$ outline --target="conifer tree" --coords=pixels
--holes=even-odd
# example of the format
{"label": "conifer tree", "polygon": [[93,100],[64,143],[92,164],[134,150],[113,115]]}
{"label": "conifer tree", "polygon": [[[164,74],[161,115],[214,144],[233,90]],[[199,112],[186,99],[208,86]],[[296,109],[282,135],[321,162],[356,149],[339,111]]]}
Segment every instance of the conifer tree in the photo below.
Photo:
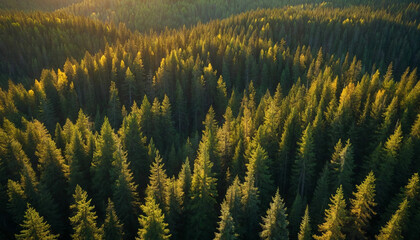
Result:
{"label": "conifer tree", "polygon": [[298,240],[311,240],[312,238],[311,233],[311,229],[309,213],[308,206],[307,206],[305,210],[305,213],[303,217],[302,216],[302,221],[300,225],[300,230],[298,236]]}
{"label": "conifer tree", "polygon": [[347,140],[346,145],[342,148],[341,140],[336,144],[335,149],[330,165],[331,165],[333,181],[334,185],[334,189],[338,188],[338,186],[342,185],[344,194],[350,194],[352,187],[352,178],[354,165],[353,156],[353,149],[349,139]]}
{"label": "conifer tree", "polygon": [[291,207],[289,216],[290,228],[291,235],[295,235],[298,233],[299,229],[299,224],[304,213],[305,209],[305,207],[307,204],[306,198],[302,198],[299,193],[297,194],[293,202]]}
{"label": "conifer tree", "polygon": [[189,193],[190,193],[191,181],[191,170],[189,161],[188,156],[187,158],[183,164],[177,180],[180,187],[181,187],[184,194],[183,197],[183,202],[185,206],[188,201]]}
{"label": "conifer tree", "polygon": [[398,209],[387,223],[386,225],[381,228],[379,235],[376,236],[376,239],[381,240],[398,240],[403,238],[402,234],[402,230],[403,224],[407,217],[407,213],[409,205],[408,199],[404,199],[401,203]]}
{"label": "conifer tree", "polygon": [[233,240],[238,239],[238,235],[235,231],[235,223],[230,211],[228,202],[224,201],[221,206],[221,212],[220,221],[218,222],[218,226],[217,231],[215,235],[215,240]]}
{"label": "conifer tree", "polygon": [[377,176],[378,202],[381,206],[387,202],[387,197],[394,188],[393,177],[396,165],[399,159],[399,155],[401,147],[402,140],[403,138],[402,133],[401,126],[402,125],[398,124],[393,134],[389,137],[384,146],[384,154]]}
{"label": "conifer tree", "polygon": [[119,145],[114,153],[114,160],[112,164],[115,170],[113,178],[115,182],[112,188],[113,193],[112,198],[116,205],[115,204],[116,211],[120,219],[124,226],[125,233],[128,238],[133,238],[138,227],[137,216],[137,210],[139,206],[138,199],[138,195],[136,191],[137,186],[134,184],[132,174],[129,169],[129,165],[126,158],[126,153],[122,149]]}
{"label": "conifer tree", "polygon": [[262,231],[260,234],[261,239],[274,240],[278,240],[282,239],[286,240],[289,239],[288,224],[287,216],[286,212],[286,208],[282,198],[280,197],[279,190],[278,190],[273,198],[269,208],[267,211],[266,216],[262,218],[263,222],[261,225],[262,227]]}
{"label": "conifer tree", "polygon": [[329,184],[330,186],[329,179],[329,171],[328,164],[326,164],[317,182],[317,185],[314,192],[311,204],[311,211],[312,217],[314,224],[319,224],[322,220],[323,215],[324,211],[328,205],[329,199],[330,193],[331,195]]}
{"label": "conifer tree", "polygon": [[101,129],[101,134],[98,138],[96,142],[96,149],[93,156],[92,164],[90,169],[92,174],[92,185],[95,198],[94,199],[95,204],[97,208],[98,213],[102,214],[105,210],[105,205],[108,198],[112,197],[112,188],[114,181],[112,171],[113,173],[113,168],[112,163],[114,159],[114,153],[117,149],[117,140],[115,135],[107,118],[105,118],[104,123]]}
{"label": "conifer tree", "polygon": [[230,213],[235,223],[235,228],[238,234],[240,233],[239,231],[241,230],[239,226],[240,216],[242,209],[242,202],[241,204],[242,197],[242,193],[241,184],[238,177],[236,176],[232,183],[227,190],[224,201],[228,204]]}
{"label": "conifer tree", "polygon": [[86,239],[87,240],[96,239],[100,240],[102,235],[101,231],[97,226],[96,220],[97,218],[96,214],[94,211],[94,206],[91,205],[91,199],[88,199],[87,193],[79,186],[76,186],[75,193],[73,194],[74,202],[70,207],[73,212],[73,216],[69,218],[73,229],[72,239],[82,240]]}
{"label": "conifer tree", "polygon": [[270,161],[266,152],[262,147],[258,144],[251,154],[251,156],[247,165],[247,171],[246,176],[254,175],[255,183],[256,186],[259,190],[261,198],[261,202],[263,206],[268,205],[269,201],[269,197],[272,192],[273,184],[269,170]]}
{"label": "conifer tree", "polygon": [[57,239],[60,235],[55,235],[51,233],[50,226],[49,224],[45,222],[43,217],[39,215],[37,211],[28,204],[28,207],[25,213],[24,219],[21,225],[22,229],[20,233],[15,235],[16,239],[19,240],[35,239],[44,240],[53,240]]}
{"label": "conifer tree", "polygon": [[102,239],[105,240],[118,240],[123,239],[123,226],[120,222],[114,208],[114,203],[109,199],[108,198],[108,203],[106,211],[106,217],[103,225],[102,226],[103,234]]}
{"label": "conifer tree", "polygon": [[168,194],[166,202],[167,205],[165,211],[166,218],[166,222],[168,223],[172,238],[176,239],[181,238],[182,234],[182,228],[185,224],[183,216],[184,211],[183,210],[183,202],[184,194],[182,186],[179,181],[176,180],[174,176],[170,179],[168,179],[169,183],[168,190]]}
{"label": "conifer tree", "polygon": [[314,235],[313,237],[319,240],[324,239],[322,240],[329,239],[345,239],[346,235],[343,230],[346,225],[348,217],[346,209],[346,205],[343,194],[342,185],[337,190],[336,194],[331,197],[331,204],[329,204],[329,209],[326,209],[325,214],[325,222],[318,226],[321,235]]}
{"label": "conifer tree", "polygon": [[18,224],[22,222],[24,217],[25,212],[27,208],[27,204],[28,202],[27,197],[21,184],[12,180],[9,179],[7,185],[8,205],[7,203],[8,211],[12,216],[13,220]]}
{"label": "conifer tree", "polygon": [[301,196],[305,197],[311,187],[312,178],[314,173],[315,162],[314,147],[312,135],[312,128],[308,125],[303,134],[301,139],[299,143],[299,147],[297,157],[294,164],[293,171],[293,182],[295,187],[297,191]]}
{"label": "conifer tree", "polygon": [[239,230],[240,236],[247,240],[256,239],[258,236],[257,232],[258,226],[258,222],[260,217],[259,206],[260,203],[258,193],[258,189],[255,185],[255,174],[250,174],[245,177],[245,181],[241,187],[242,191],[241,196],[242,194],[241,204],[242,202],[242,209],[240,217],[240,225],[241,229]]}
{"label": "conifer tree", "polygon": [[149,169],[150,165],[147,156],[146,139],[143,135],[140,124],[141,113],[137,106],[135,101],[134,103],[131,112],[128,116],[124,118],[121,130],[121,142],[124,148],[127,152],[127,158],[130,163],[130,167],[133,173],[134,180],[138,186],[138,189],[141,196],[147,184]]}
{"label": "conifer tree", "polygon": [[90,179],[90,174],[89,170],[90,166],[90,162],[87,155],[86,149],[81,136],[79,130],[75,129],[72,134],[70,143],[66,146],[66,158],[69,164],[69,183],[71,191],[78,185],[87,190],[89,185]]}
{"label": "conifer tree", "polygon": [[107,113],[108,118],[111,125],[114,129],[118,128],[120,125],[122,120],[121,107],[120,101],[118,95],[118,90],[116,87],[115,82],[111,82],[110,88],[109,91],[109,99]]}
{"label": "conifer tree", "polygon": [[138,235],[137,240],[162,240],[169,239],[171,235],[170,236],[169,231],[167,228],[168,224],[164,222],[164,215],[158,205],[155,201],[153,197],[146,197],[146,200],[145,204],[141,206],[142,212],[143,210],[144,215],[141,215],[139,219],[140,227],[138,231]]}
{"label": "conifer tree", "polygon": [[[216,179],[212,170],[214,164],[211,160],[211,140],[205,135],[204,135],[199,147],[197,159],[195,160],[191,186],[189,210],[191,214],[188,227],[188,236],[192,239],[208,239],[214,231],[214,227],[213,226],[216,221],[216,217],[214,208],[216,203],[217,192],[216,187]],[[209,126],[207,132],[211,132],[211,126]]]}
{"label": "conifer tree", "polygon": [[353,193],[354,198],[350,200],[351,206],[350,211],[352,224],[353,228],[350,235],[352,239],[366,239],[366,230],[369,225],[369,221],[376,213],[372,208],[376,206],[375,199],[375,177],[372,171],[360,185],[356,186],[357,191]]}
{"label": "conifer tree", "polygon": [[69,167],[65,163],[60,150],[56,148],[55,143],[50,137],[44,137],[39,145],[36,153],[39,158],[39,172],[41,173],[40,178],[40,184],[44,186],[48,190],[55,201],[59,206],[59,210],[64,216],[67,211],[68,205],[68,191],[67,193],[68,185],[68,181]]}
{"label": "conifer tree", "polygon": [[156,151],[156,156],[154,161],[150,169],[150,177],[149,183],[146,190],[146,195],[149,197],[153,197],[160,208],[164,209],[166,208],[169,184],[169,179],[164,168],[164,164],[162,163],[162,159],[158,151]]}

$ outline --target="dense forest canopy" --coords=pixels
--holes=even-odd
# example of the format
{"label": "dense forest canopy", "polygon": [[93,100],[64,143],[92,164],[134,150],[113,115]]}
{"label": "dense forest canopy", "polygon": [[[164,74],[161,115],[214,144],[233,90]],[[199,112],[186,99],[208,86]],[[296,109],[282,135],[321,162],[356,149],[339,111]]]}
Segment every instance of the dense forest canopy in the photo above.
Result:
{"label": "dense forest canopy", "polygon": [[126,0],[106,0],[62,1],[60,7],[41,0],[39,4],[25,8],[2,4],[10,9],[60,10],[51,13],[41,12],[0,11],[0,239],[324,239],[418,239],[420,231],[420,83],[417,71],[420,66],[420,4],[408,1],[368,1],[298,2],[265,0],[256,1]]}

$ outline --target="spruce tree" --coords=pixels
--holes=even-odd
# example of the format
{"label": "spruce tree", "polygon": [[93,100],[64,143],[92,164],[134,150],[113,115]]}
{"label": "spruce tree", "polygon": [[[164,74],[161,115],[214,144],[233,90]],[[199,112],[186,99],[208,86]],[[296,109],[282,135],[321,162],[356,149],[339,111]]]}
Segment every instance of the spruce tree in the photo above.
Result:
{"label": "spruce tree", "polygon": [[55,235],[51,233],[50,226],[49,224],[45,222],[43,217],[39,215],[37,211],[28,204],[28,207],[25,213],[24,219],[21,225],[22,229],[20,233],[15,235],[17,240],[25,240],[29,239],[40,240],[53,240],[58,239],[59,235]]}
{"label": "spruce tree", "polygon": [[105,240],[119,240],[123,239],[123,225],[121,224],[115,211],[114,204],[110,199],[108,199],[108,203],[106,211],[106,217],[104,222],[101,228],[102,228],[103,234],[102,239]]}
{"label": "spruce tree", "polygon": [[376,206],[375,199],[375,177],[372,171],[360,185],[356,186],[357,191],[353,193],[354,198],[350,199],[351,206],[350,211],[352,224],[353,228],[350,235],[352,239],[366,239],[366,231],[369,225],[369,221],[376,212],[372,209]]}
{"label": "spruce tree", "polygon": [[40,184],[48,190],[54,200],[58,204],[60,215],[64,218],[68,211],[68,181],[69,167],[65,162],[63,158],[60,150],[56,148],[55,142],[49,137],[44,137],[41,142],[38,146],[37,153],[38,158],[39,156],[39,162],[38,169],[40,173]]}
{"label": "spruce tree", "polygon": [[298,240],[311,240],[312,238],[311,233],[311,229],[309,213],[308,206],[307,206],[305,210],[305,213],[303,217],[302,216],[302,221],[300,225],[300,230],[298,236]]}
{"label": "spruce tree", "polygon": [[115,207],[117,214],[123,224],[123,227],[127,238],[133,238],[138,228],[137,213],[139,205],[138,200],[138,195],[136,191],[137,186],[134,184],[132,174],[129,168],[129,164],[126,158],[126,154],[119,145],[114,153],[114,160],[112,164],[115,172],[113,178],[115,182],[112,188],[113,193],[112,196],[113,202],[116,204]]}
{"label": "spruce tree", "polygon": [[94,211],[94,206],[91,205],[91,199],[88,199],[87,193],[79,186],[77,184],[74,195],[73,193],[74,203],[70,207],[73,212],[73,216],[69,218],[73,229],[72,239],[83,240],[100,240],[102,235],[101,230],[97,226],[96,220],[97,218],[96,214]]}
{"label": "spruce tree", "polygon": [[171,235],[170,236],[169,231],[167,228],[168,224],[164,220],[164,215],[158,205],[155,201],[153,197],[146,197],[146,201],[144,205],[141,206],[142,212],[143,210],[144,215],[141,215],[139,219],[140,227],[138,231],[138,235],[137,240],[162,240],[169,239]]}
{"label": "spruce tree", "polygon": [[216,232],[214,240],[233,240],[238,239],[238,235],[235,231],[235,224],[234,220],[230,211],[230,208],[228,202],[224,201],[221,206],[221,213],[220,220],[218,223],[217,234]]}
{"label": "spruce tree", "polygon": [[335,151],[332,158],[330,165],[331,165],[332,172],[331,174],[334,182],[333,189],[339,188],[337,187],[341,185],[343,186],[343,191],[345,195],[349,195],[352,189],[352,178],[354,165],[353,154],[353,149],[349,139],[347,140],[346,145],[342,148],[341,138],[335,147]]}
{"label": "spruce tree", "polygon": [[121,123],[122,119],[121,106],[120,101],[118,95],[118,90],[116,87],[115,82],[111,82],[109,92],[109,99],[107,113],[108,118],[111,125],[114,129],[119,127]]}
{"label": "spruce tree", "polygon": [[311,214],[314,224],[319,224],[322,220],[323,215],[324,211],[328,205],[329,199],[329,197],[331,193],[330,189],[329,172],[328,164],[326,164],[317,182],[317,186],[316,187],[312,198],[311,207]]}
{"label": "spruce tree", "polygon": [[262,147],[258,144],[251,154],[251,156],[247,165],[247,171],[246,176],[254,175],[255,183],[256,187],[258,188],[260,193],[262,206],[268,205],[270,196],[271,196],[273,189],[273,183],[271,177],[270,170],[269,172],[270,161],[266,152]]}
{"label": "spruce tree", "polygon": [[313,237],[318,240],[333,239],[345,239],[346,235],[344,232],[344,227],[346,226],[348,219],[345,200],[343,194],[342,185],[337,190],[336,194],[332,196],[331,200],[331,204],[329,204],[329,208],[325,210],[325,222],[318,226],[321,235],[314,235]]}
{"label": "spruce tree", "polygon": [[90,166],[90,162],[88,158],[85,146],[82,139],[81,134],[79,130],[75,129],[72,134],[70,143],[66,146],[66,158],[69,164],[69,183],[71,191],[75,190],[76,185],[80,185],[83,189],[88,189],[90,180],[90,174],[89,170]]}
{"label": "spruce tree", "polygon": [[262,231],[260,234],[261,239],[272,240],[278,240],[282,239],[285,240],[289,239],[288,224],[289,223],[287,219],[286,208],[282,198],[280,197],[279,190],[278,190],[273,198],[269,208],[267,211],[266,216],[262,218],[263,222],[261,225],[262,227]]}
{"label": "spruce tree", "polygon": [[105,118],[104,123],[101,129],[101,133],[96,142],[96,148],[93,157],[92,164],[90,169],[92,174],[92,185],[95,198],[94,199],[95,204],[98,212],[101,217],[104,212],[106,207],[106,202],[108,198],[112,197],[112,188],[114,181],[114,176],[112,173],[114,168],[112,165],[114,158],[114,153],[117,149],[117,139],[107,118]]}
{"label": "spruce tree", "polygon": [[146,140],[141,130],[140,123],[141,113],[134,101],[131,112],[128,116],[124,118],[122,126],[120,130],[121,142],[124,148],[127,152],[127,157],[130,164],[130,168],[133,173],[133,177],[135,182],[138,186],[138,190],[143,197],[143,192],[147,184],[150,163],[149,163],[147,155]]}
{"label": "spruce tree", "polygon": [[216,179],[212,170],[214,164],[211,160],[211,140],[205,135],[204,135],[199,147],[197,159],[195,160],[191,186],[189,210],[191,214],[188,226],[188,237],[191,239],[209,239],[214,231],[214,224],[216,221],[215,207],[217,194],[216,185]]}
{"label": "spruce tree", "polygon": [[162,158],[157,150],[155,159],[151,166],[150,171],[149,183],[146,190],[146,195],[149,197],[153,197],[160,208],[164,209],[166,208],[169,184],[169,179],[164,168],[164,164],[162,162]]}
{"label": "spruce tree", "polygon": [[409,203],[407,199],[404,199],[401,203],[397,211],[393,214],[391,218],[387,223],[386,225],[381,228],[379,235],[376,236],[376,239],[381,240],[398,240],[403,238],[402,234],[402,230],[405,219],[406,220],[408,212]]}
{"label": "spruce tree", "polygon": [[241,204],[242,202],[242,209],[239,220],[241,229],[239,230],[240,236],[247,240],[256,239],[258,236],[258,224],[260,216],[259,207],[260,202],[259,200],[258,189],[255,185],[255,178],[254,174],[250,174],[245,177],[245,181],[241,187],[242,191],[241,196],[242,194]]}
{"label": "spruce tree", "polygon": [[297,192],[304,198],[308,193],[309,189],[311,189],[312,181],[313,173],[314,175],[315,161],[314,146],[312,134],[312,128],[308,125],[303,134],[301,139],[299,143],[299,147],[297,157],[294,164],[293,171],[293,184]]}

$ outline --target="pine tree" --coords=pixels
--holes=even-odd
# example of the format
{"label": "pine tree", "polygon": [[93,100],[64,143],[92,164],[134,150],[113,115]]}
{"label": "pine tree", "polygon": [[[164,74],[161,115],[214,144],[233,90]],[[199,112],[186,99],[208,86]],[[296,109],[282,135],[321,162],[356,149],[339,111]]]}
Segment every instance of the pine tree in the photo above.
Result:
{"label": "pine tree", "polygon": [[158,151],[157,150],[155,159],[151,166],[150,171],[149,183],[146,190],[146,195],[149,197],[153,197],[160,208],[165,209],[167,204],[166,200],[167,200],[169,184],[169,179],[164,168],[164,165]]}
{"label": "pine tree", "polygon": [[376,205],[374,198],[375,198],[375,177],[372,171],[360,185],[356,186],[357,191],[353,193],[354,198],[350,199],[351,207],[350,212],[352,219],[351,218],[353,228],[350,235],[352,239],[366,239],[366,230],[369,225],[369,221],[375,213],[373,209]]}
{"label": "pine tree", "polygon": [[121,133],[121,142],[124,148],[127,152],[127,158],[130,163],[130,167],[133,173],[133,176],[136,183],[141,196],[147,184],[149,169],[150,164],[149,163],[147,156],[146,139],[143,135],[140,125],[141,112],[137,107],[136,103],[134,102],[131,113],[123,120],[122,128],[120,129]]}
{"label": "pine tree", "polygon": [[260,234],[261,239],[274,240],[278,240],[282,239],[286,240],[289,239],[288,224],[287,216],[286,212],[286,208],[282,198],[280,197],[279,190],[278,190],[273,198],[269,208],[267,211],[266,216],[262,218],[263,222],[261,225],[262,227],[262,231]]}
{"label": "pine tree", "polygon": [[138,228],[137,215],[137,210],[139,206],[138,199],[138,195],[136,191],[137,186],[134,184],[132,174],[129,169],[129,165],[126,158],[126,153],[122,149],[119,145],[114,153],[114,160],[112,164],[115,170],[113,178],[115,182],[112,188],[113,193],[112,196],[113,201],[116,205],[115,206],[117,214],[124,226],[124,230],[127,238],[133,238]]}
{"label": "pine tree", "polygon": [[402,135],[401,125],[398,124],[394,132],[388,139],[384,146],[384,154],[377,176],[378,202],[381,206],[387,202],[387,197],[394,188],[394,184],[392,180],[394,177],[394,173],[397,162],[398,164],[400,150],[401,148],[403,136]]}
{"label": "pine tree", "polygon": [[59,207],[59,211],[63,217],[67,213],[68,203],[68,181],[69,167],[65,163],[60,150],[56,148],[55,143],[50,137],[44,137],[41,142],[38,146],[36,155],[39,157],[39,162],[38,169],[41,174],[40,177],[40,184],[44,186],[50,192],[52,197]]}
{"label": "pine tree", "polygon": [[114,129],[119,127],[122,121],[121,106],[118,95],[118,90],[116,87],[115,82],[111,82],[110,88],[109,91],[109,99],[107,113],[108,118],[111,125]]}
{"label": "pine tree", "polygon": [[166,221],[169,225],[170,233],[171,231],[172,238],[176,239],[181,238],[183,233],[182,229],[185,224],[183,216],[184,212],[183,205],[183,200],[184,196],[183,187],[180,182],[175,179],[175,177],[173,177],[167,181],[169,181],[168,193],[167,198],[167,206],[165,210]]}
{"label": "pine tree", "polygon": [[103,234],[102,239],[105,240],[119,240],[123,239],[123,226],[120,222],[114,208],[114,203],[109,199],[108,198],[108,203],[106,211],[106,217],[103,225],[102,226]]}
{"label": "pine tree", "polygon": [[332,196],[331,200],[331,204],[329,204],[329,209],[326,209],[325,214],[325,222],[318,226],[319,230],[321,234],[320,236],[316,235],[312,236],[316,239],[322,240],[329,239],[345,239],[346,235],[343,230],[347,222],[347,218],[348,218],[346,209],[346,205],[343,194],[342,185],[337,190],[336,194]]}
{"label": "pine tree", "polygon": [[21,184],[12,180],[9,179],[7,185],[8,204],[7,205],[8,211],[11,215],[15,223],[20,223],[23,221],[25,212],[27,208],[27,204],[28,202],[27,197]]}
{"label": "pine tree", "polygon": [[183,197],[183,201],[184,205],[187,205],[189,195],[190,191],[191,183],[191,172],[190,165],[188,157],[187,158],[183,164],[179,173],[178,178],[177,180],[180,187],[181,187],[184,194]]}
{"label": "pine tree", "polygon": [[290,211],[289,217],[290,227],[290,231],[291,235],[295,235],[298,233],[299,229],[299,224],[304,213],[305,209],[305,207],[307,204],[306,198],[302,198],[299,193],[297,194],[292,204]]}
{"label": "pine tree", "polygon": [[262,206],[268,205],[269,201],[269,196],[271,195],[273,188],[273,184],[270,173],[269,169],[270,161],[266,152],[262,147],[258,144],[251,154],[251,156],[247,165],[247,171],[246,176],[254,175],[255,183],[256,187],[259,189],[260,193]]}
{"label": "pine tree", "polygon": [[311,232],[310,220],[308,206],[307,206],[305,210],[305,213],[303,217],[302,216],[302,221],[300,225],[300,230],[298,236],[298,240],[310,240],[312,239]]}
{"label": "pine tree", "polygon": [[49,224],[45,222],[43,217],[39,215],[37,211],[28,204],[28,207],[25,213],[24,219],[21,225],[22,229],[20,233],[15,235],[16,239],[19,240],[35,239],[44,240],[53,240],[58,239],[59,235],[55,235],[51,233]]}
{"label": "pine tree", "polygon": [[114,160],[114,153],[117,149],[117,140],[115,135],[107,118],[105,118],[104,123],[101,129],[101,134],[98,138],[96,142],[96,149],[93,156],[92,164],[90,169],[92,174],[92,185],[95,198],[94,199],[95,205],[100,216],[104,213],[106,207],[105,206],[107,199],[112,196],[112,188],[114,181],[112,171],[113,173],[113,168],[112,163]]}
{"label": "pine tree", "polygon": [[330,188],[329,175],[329,171],[328,164],[326,164],[317,182],[317,185],[314,192],[311,204],[311,213],[314,224],[319,224],[322,220],[322,215],[324,211],[328,205],[329,199],[329,197],[331,193]]}
{"label": "pine tree", "polygon": [[403,224],[407,217],[407,212],[409,205],[408,199],[404,199],[401,203],[398,209],[387,223],[380,231],[379,235],[376,236],[376,239],[381,240],[398,240],[403,238],[402,234],[402,230]]}
{"label": "pine tree", "polygon": [[87,239],[85,240],[101,239],[101,230],[97,226],[96,221],[97,217],[94,211],[94,206],[91,205],[91,199],[88,200],[87,194],[80,186],[76,186],[75,193],[73,194],[74,202],[70,207],[73,211],[73,215],[70,219],[73,230],[72,239],[82,240]]}
{"label": "pine tree", "polygon": [[343,191],[345,195],[349,195],[352,189],[352,178],[354,165],[353,154],[353,149],[349,139],[347,140],[346,145],[342,148],[341,138],[335,147],[335,151],[330,164],[331,166],[334,186],[333,184],[334,189],[341,185],[343,186]]}
{"label": "pine tree", "polygon": [[[195,160],[191,186],[189,210],[191,213],[188,226],[188,235],[190,239],[209,239],[214,230],[213,226],[216,221],[215,207],[217,194],[216,185],[216,179],[212,170],[214,164],[211,160],[211,143],[207,135],[204,135],[199,147],[197,159]],[[211,132],[211,126],[207,125],[207,132]]]}
{"label": "pine tree", "polygon": [[79,130],[75,129],[73,132],[70,143],[66,146],[66,158],[69,164],[69,185],[72,192],[76,186],[76,185],[80,185],[83,189],[88,189],[90,180],[90,171],[89,173],[90,162],[88,158],[85,146]]}
{"label": "pine tree", "polygon": [[296,186],[297,191],[301,196],[305,197],[311,187],[312,178],[314,173],[315,161],[314,147],[311,127],[308,125],[303,134],[300,142],[297,157],[294,164],[293,171],[293,181],[295,188]]}
{"label": "pine tree", "polygon": [[236,234],[235,229],[235,223],[229,208],[230,208],[228,202],[224,201],[221,206],[221,213],[220,220],[218,224],[219,225],[217,229],[218,231],[215,235],[215,240],[233,240],[238,239],[238,234]]}
{"label": "pine tree", "polygon": [[240,217],[240,225],[241,229],[239,230],[240,236],[247,240],[256,239],[258,236],[258,224],[260,216],[259,207],[260,203],[258,193],[258,189],[255,185],[255,178],[254,174],[250,174],[245,177],[245,181],[241,187],[242,191],[241,196],[242,194],[241,204],[242,202],[242,209]]}
{"label": "pine tree", "polygon": [[164,215],[158,205],[155,201],[153,197],[147,197],[145,204],[141,206],[141,208],[144,214],[140,216],[139,221],[141,227],[139,227],[137,240],[160,240],[169,239],[171,235],[170,236],[169,231],[167,228],[168,224],[164,222]]}

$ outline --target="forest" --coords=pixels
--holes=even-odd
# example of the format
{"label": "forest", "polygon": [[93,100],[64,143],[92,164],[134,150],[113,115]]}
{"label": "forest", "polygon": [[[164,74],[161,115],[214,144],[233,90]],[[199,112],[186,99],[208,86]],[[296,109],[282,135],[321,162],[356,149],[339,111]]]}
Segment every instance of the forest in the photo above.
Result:
{"label": "forest", "polygon": [[420,80],[417,72],[420,66],[420,2],[413,0],[328,0],[253,0],[5,0],[0,2],[0,239],[151,240],[175,239],[222,240],[283,240],[345,240],[367,239],[386,240],[419,240],[420,233]]}

